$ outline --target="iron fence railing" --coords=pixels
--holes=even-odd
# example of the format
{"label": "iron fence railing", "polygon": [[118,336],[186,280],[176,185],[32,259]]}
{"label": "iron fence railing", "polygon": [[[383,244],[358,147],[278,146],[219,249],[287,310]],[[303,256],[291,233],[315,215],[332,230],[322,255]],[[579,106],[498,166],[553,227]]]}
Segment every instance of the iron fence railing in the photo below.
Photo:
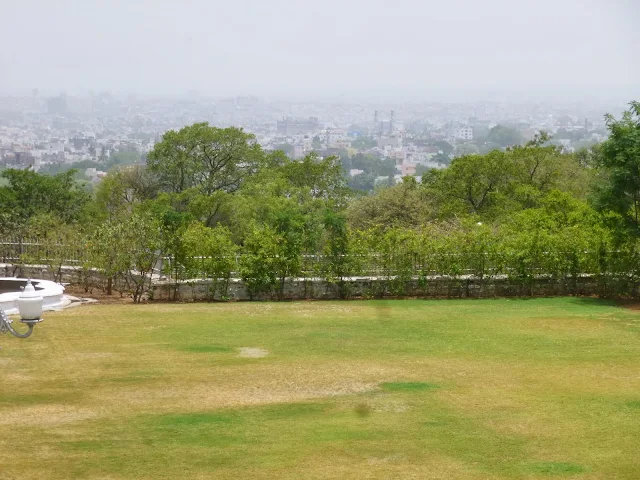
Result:
{"label": "iron fence railing", "polygon": [[[425,278],[443,275],[454,277],[472,275],[480,278],[507,275],[522,278],[544,275],[555,276],[574,276],[580,274],[601,274],[608,273],[640,275],[640,266],[636,268],[630,260],[634,257],[618,252],[581,252],[578,259],[575,252],[540,252],[535,255],[522,254],[521,258],[511,253],[430,252],[424,253],[397,251],[345,256],[332,256],[313,254],[301,255],[295,263],[295,276],[304,278],[349,277]],[[86,246],[82,242],[70,243],[41,242],[37,239],[16,237],[0,239],[0,262],[7,264],[34,264],[80,266],[91,266]],[[182,280],[188,278],[211,278],[206,266],[208,257],[192,257],[182,261],[170,256],[164,256],[154,272],[170,280]],[[240,278],[243,264],[243,254],[227,257],[233,267],[228,274],[233,278]],[[625,257],[618,262],[618,255]]]}
{"label": "iron fence railing", "polygon": [[80,242],[72,243],[59,243],[51,242],[43,243],[36,239],[32,239],[20,237],[6,238],[0,240],[0,262],[12,264],[30,262],[28,263],[39,262],[44,263],[53,262],[71,266],[76,266],[82,264],[85,259],[86,246]]}
{"label": "iron fence railing", "polygon": [[[390,277],[423,278],[439,276],[461,276],[491,277],[499,275],[520,276],[595,274],[603,267],[600,252],[585,252],[581,261],[571,264],[570,260],[563,264],[556,261],[558,253],[541,253],[537,262],[529,262],[522,264],[517,258],[479,253],[472,254],[444,253],[436,253],[424,255],[399,253],[390,255],[372,253],[368,254],[337,257],[324,255],[302,255],[297,261],[296,276],[303,278],[314,278],[340,274],[346,277]],[[204,257],[193,257],[182,263],[171,257],[163,257],[163,271],[168,279],[179,280],[189,277],[206,279],[210,277],[206,268],[197,266],[211,259]],[[232,278],[239,278],[242,267],[243,254],[230,257],[233,267],[230,273]],[[613,267],[612,263],[608,262],[609,267]],[[184,263],[189,263],[188,269]]]}

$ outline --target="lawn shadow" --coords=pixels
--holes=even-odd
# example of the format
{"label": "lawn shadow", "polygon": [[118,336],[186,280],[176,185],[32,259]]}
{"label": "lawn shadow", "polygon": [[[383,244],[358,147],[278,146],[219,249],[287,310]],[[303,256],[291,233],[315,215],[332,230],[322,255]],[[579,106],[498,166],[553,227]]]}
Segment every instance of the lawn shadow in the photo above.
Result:
{"label": "lawn shadow", "polygon": [[[596,307],[621,307],[623,306],[619,300],[608,299],[604,298],[590,297],[574,297],[575,303],[582,305]],[[637,304],[640,305],[640,303]]]}
{"label": "lawn shadow", "polygon": [[[624,301],[612,299],[593,297],[569,296],[553,296],[551,297],[509,297],[504,299],[520,303],[533,302],[545,299],[550,300],[567,300],[576,305],[580,306],[595,307],[597,308],[624,307]],[[640,301],[632,302],[640,309]]]}
{"label": "lawn shadow", "polygon": [[179,350],[188,352],[199,353],[218,353],[231,352],[231,348],[227,346],[215,345],[186,345],[188,346],[183,346],[179,348]]}

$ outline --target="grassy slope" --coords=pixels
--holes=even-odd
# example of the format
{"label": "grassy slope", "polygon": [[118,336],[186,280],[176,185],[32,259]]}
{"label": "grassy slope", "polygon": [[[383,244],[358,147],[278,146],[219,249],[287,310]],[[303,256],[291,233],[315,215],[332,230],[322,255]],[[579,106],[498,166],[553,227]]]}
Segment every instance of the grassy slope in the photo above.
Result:
{"label": "grassy slope", "polygon": [[[321,302],[122,306],[93,306],[49,314],[29,340],[0,337],[0,479],[131,478],[447,478],[639,478],[640,467],[640,314],[601,302],[576,299],[533,300]],[[239,358],[239,347],[255,347],[270,351],[265,358]]]}

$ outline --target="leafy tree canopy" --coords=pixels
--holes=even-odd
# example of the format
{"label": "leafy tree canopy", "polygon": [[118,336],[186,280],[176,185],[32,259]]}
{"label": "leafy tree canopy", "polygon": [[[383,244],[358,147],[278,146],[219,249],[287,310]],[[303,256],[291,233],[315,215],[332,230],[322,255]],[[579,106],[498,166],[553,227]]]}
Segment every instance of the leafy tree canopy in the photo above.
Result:
{"label": "leafy tree canopy", "polygon": [[514,128],[502,125],[498,125],[490,129],[487,139],[487,143],[493,143],[505,147],[513,146],[523,144],[524,138],[518,130]]}
{"label": "leafy tree canopy", "polygon": [[195,188],[206,196],[218,191],[232,192],[240,188],[243,182],[260,167],[264,155],[254,136],[232,127],[223,129],[209,126],[209,123],[197,123],[177,131],[171,130],[163,135],[162,139],[149,154],[147,164],[151,172],[156,175],[163,189],[172,193],[180,193],[191,188]]}
{"label": "leafy tree canopy", "polygon": [[609,139],[603,143],[598,155],[594,159],[601,170],[601,175],[605,179],[596,185],[595,201],[600,210],[611,210],[621,215],[634,235],[640,235],[640,102],[631,102],[630,107],[619,120],[610,115],[605,116],[610,135]]}
{"label": "leafy tree canopy", "polygon": [[356,149],[363,150],[369,149],[377,146],[377,142],[374,138],[366,136],[359,136],[351,142],[351,146]]}
{"label": "leafy tree canopy", "polygon": [[23,170],[7,169],[2,172],[1,176],[8,181],[8,185],[0,188],[0,206],[2,210],[10,210],[17,218],[26,219],[40,213],[50,213],[66,222],[73,222],[81,220],[91,196],[74,180],[75,170],[71,170],[52,176],[39,174],[30,169]]}

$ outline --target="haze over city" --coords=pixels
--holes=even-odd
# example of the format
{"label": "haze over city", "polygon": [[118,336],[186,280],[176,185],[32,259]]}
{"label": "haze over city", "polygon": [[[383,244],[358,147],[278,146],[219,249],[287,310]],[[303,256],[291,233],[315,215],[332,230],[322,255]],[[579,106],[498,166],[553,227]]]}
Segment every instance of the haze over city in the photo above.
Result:
{"label": "haze over city", "polygon": [[360,98],[379,96],[428,99],[510,95],[515,96],[573,95],[618,96],[627,100],[640,84],[640,41],[633,28],[640,23],[640,5],[633,0],[542,0],[534,2],[452,0],[448,2],[336,0],[317,2],[247,0],[239,2],[121,0],[84,2],[71,0],[52,2],[29,0],[21,2],[4,2],[0,8],[2,49],[0,53],[0,93],[26,93],[35,88],[45,94],[81,94],[93,91],[145,94],[177,94],[191,91],[206,95],[337,96]]}

